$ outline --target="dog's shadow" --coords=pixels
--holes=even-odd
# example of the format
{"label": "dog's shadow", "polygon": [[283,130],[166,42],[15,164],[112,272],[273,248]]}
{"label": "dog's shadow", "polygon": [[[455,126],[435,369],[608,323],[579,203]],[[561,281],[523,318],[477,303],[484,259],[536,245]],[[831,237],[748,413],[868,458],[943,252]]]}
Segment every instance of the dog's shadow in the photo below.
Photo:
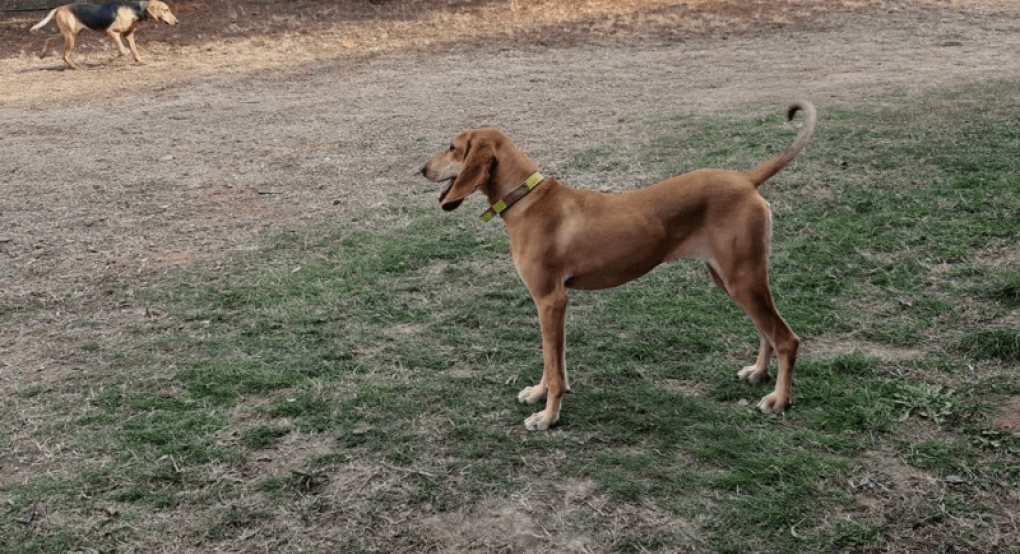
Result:
{"label": "dog's shadow", "polygon": [[[75,70],[69,67],[65,64],[61,64],[44,67],[37,67],[21,69],[13,72],[15,74],[21,74],[39,71],[60,72],[65,72],[86,71],[94,69],[105,68],[116,69],[119,67],[114,63],[115,59],[108,63],[98,62],[78,62],[79,69]],[[134,66],[129,64],[121,67],[129,68]]]}
{"label": "dog's shadow", "polygon": [[68,67],[64,66],[55,65],[49,67],[22,69],[16,73],[25,73],[39,71],[59,72],[72,70]]}

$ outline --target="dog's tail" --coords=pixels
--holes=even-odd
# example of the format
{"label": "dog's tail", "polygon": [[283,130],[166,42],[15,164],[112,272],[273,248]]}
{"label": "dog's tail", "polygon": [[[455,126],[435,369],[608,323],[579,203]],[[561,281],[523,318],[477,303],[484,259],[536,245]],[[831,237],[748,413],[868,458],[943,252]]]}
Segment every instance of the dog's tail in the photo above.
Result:
{"label": "dog's tail", "polygon": [[37,31],[46,25],[52,18],[59,8],[60,7],[52,9],[45,18],[34,26],[30,28],[30,32],[34,32]]}
{"label": "dog's tail", "polygon": [[794,142],[780,153],[764,161],[754,168],[745,172],[748,178],[758,187],[786,166],[806,145],[814,132],[816,121],[816,110],[810,102],[800,101],[789,106],[787,112],[787,122],[792,120],[797,111],[803,111],[804,119],[799,132]]}

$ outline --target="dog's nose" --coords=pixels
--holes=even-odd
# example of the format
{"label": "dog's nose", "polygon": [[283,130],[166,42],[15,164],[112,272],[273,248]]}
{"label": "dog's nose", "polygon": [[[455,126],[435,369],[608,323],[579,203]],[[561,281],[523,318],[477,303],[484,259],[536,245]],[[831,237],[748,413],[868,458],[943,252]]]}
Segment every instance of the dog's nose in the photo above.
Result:
{"label": "dog's nose", "polygon": [[427,164],[421,167],[421,171],[420,171],[422,175],[427,177]]}

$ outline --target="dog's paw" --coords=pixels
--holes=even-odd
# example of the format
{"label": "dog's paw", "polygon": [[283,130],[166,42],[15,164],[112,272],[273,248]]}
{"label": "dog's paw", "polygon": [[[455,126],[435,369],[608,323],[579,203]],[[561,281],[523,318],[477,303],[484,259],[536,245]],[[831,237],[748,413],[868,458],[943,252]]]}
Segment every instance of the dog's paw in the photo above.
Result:
{"label": "dog's paw", "polygon": [[547,394],[547,388],[543,385],[537,385],[524,388],[518,395],[518,401],[527,404],[532,404],[537,402],[546,398]]}
{"label": "dog's paw", "polygon": [[790,402],[789,397],[781,396],[775,392],[774,392],[764,397],[763,397],[757,405],[757,409],[764,413],[784,411],[789,408]]}
{"label": "dog's paw", "polygon": [[752,365],[745,367],[737,373],[738,379],[745,380],[752,384],[755,384],[763,380],[768,378],[768,369],[767,367],[760,371],[756,365]]}
{"label": "dog's paw", "polygon": [[527,430],[532,431],[544,431],[549,429],[549,427],[559,418],[548,417],[545,410],[541,412],[538,412],[527,418],[524,423]]}

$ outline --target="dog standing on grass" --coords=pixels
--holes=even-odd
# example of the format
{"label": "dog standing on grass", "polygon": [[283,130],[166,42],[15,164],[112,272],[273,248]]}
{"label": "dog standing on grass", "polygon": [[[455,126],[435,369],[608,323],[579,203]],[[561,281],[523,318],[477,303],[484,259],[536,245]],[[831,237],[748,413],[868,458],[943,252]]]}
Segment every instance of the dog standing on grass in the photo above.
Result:
{"label": "dog standing on grass", "polygon": [[[142,66],[146,63],[138,51],[134,38],[138,25],[144,20],[163,21],[170,25],[177,25],[177,19],[166,4],[157,0],[133,1],[115,1],[103,5],[75,4],[64,5],[51,10],[45,18],[31,28],[29,32],[36,32],[47,24],[51,19],[55,19],[64,41],[63,59],[71,69],[81,69],[70,58],[75,47],[78,35],[86,28],[96,31],[105,32],[119,50],[121,55],[125,56],[130,52],[124,46],[121,40],[121,35],[127,38],[131,53],[138,64]],[[58,37],[54,36],[47,39],[39,58],[45,58],[51,42]]]}
{"label": "dog standing on grass", "polygon": [[771,237],[771,209],[757,188],[784,167],[806,146],[815,129],[816,110],[808,101],[788,106],[787,120],[802,110],[805,119],[795,140],[787,148],[749,170],[699,169],[623,194],[607,194],[570,187],[551,177],[542,176],[533,162],[501,131],[491,128],[465,130],[452,139],[449,148],[436,154],[422,169],[423,176],[434,182],[449,182],[438,198],[442,210],[455,210],[466,197],[479,190],[486,196],[491,207],[481,215],[484,222],[499,214],[509,232],[513,262],[537,305],[542,337],[544,371],[540,382],[519,392],[518,400],[527,404],[545,400],[545,409],[524,420],[527,430],[546,430],[559,419],[562,395],[571,391],[565,368],[565,315],[568,288],[593,290],[618,286],[646,273],[658,265],[681,256],[704,259],[714,282],[744,310],[760,332],[760,347],[755,364],[740,370],[736,376],[754,383],[767,377],[771,356],[776,355],[780,363],[774,391],[756,405],[763,412],[786,410],[791,401],[793,370],[800,342],[775,309],[769,285],[768,260]]}

